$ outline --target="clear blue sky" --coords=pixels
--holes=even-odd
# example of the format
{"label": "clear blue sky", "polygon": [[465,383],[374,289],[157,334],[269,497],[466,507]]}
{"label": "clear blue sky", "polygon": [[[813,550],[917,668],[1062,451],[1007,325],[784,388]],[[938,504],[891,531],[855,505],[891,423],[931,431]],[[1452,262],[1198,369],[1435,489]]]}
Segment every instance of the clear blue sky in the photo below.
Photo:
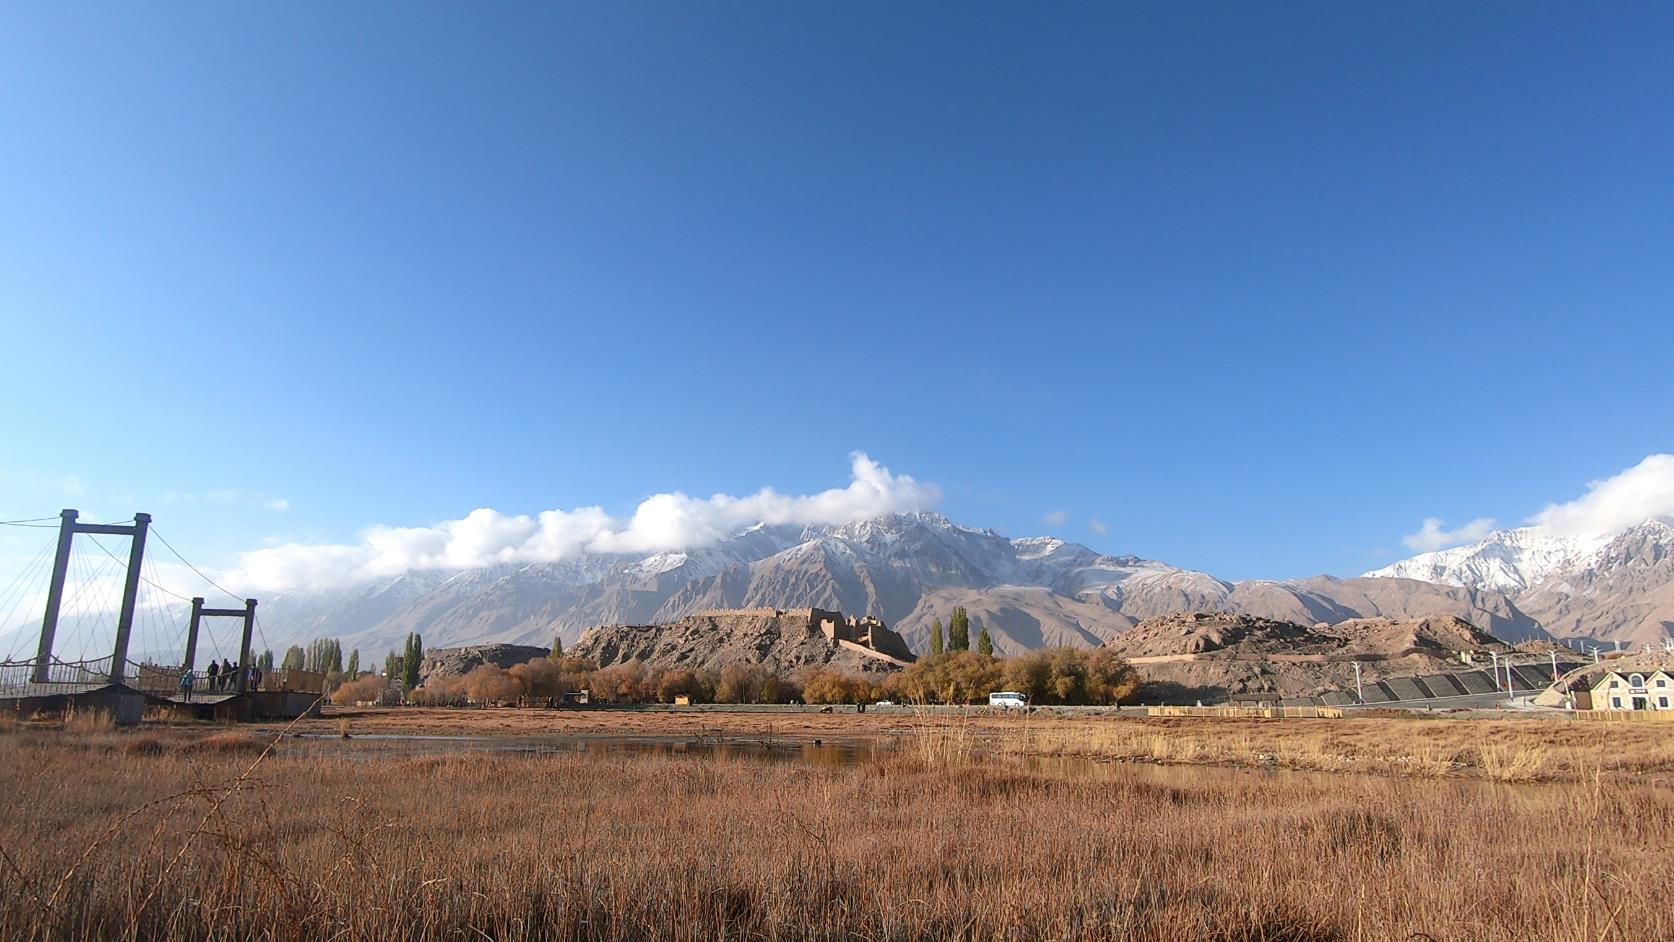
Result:
{"label": "clear blue sky", "polygon": [[510,513],[598,504],[619,513],[659,490],[804,493],[846,483],[851,449],[943,488],[950,517],[1015,535],[1045,532],[1235,577],[1352,573],[1406,554],[1399,541],[1426,517],[1520,519],[1660,450],[1674,439],[1674,5],[1525,3],[1024,5],[856,3],[462,4],[103,4],[9,3],[0,15],[0,518],[79,506],[111,517],[149,509],[167,535],[214,565],[266,538],[344,541],[369,524],[426,524],[488,505]]}

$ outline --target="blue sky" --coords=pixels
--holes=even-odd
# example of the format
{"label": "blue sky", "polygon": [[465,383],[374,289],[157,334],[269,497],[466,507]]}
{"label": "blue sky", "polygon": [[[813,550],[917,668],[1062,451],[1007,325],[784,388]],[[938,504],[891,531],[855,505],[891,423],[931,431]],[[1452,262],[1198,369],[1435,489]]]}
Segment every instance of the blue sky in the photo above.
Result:
{"label": "blue sky", "polygon": [[1016,536],[1042,532],[1242,578],[1354,573],[1396,559],[1424,519],[1519,521],[1671,446],[1674,267],[1674,8],[1666,4],[1155,4],[1139,5],[723,4],[471,5],[26,3],[0,13],[0,520],[76,507],[110,518],[148,509],[175,545],[218,567],[264,542],[343,543],[371,525],[427,525],[488,506],[510,514],[595,505],[622,516],[655,492],[805,494],[848,484],[853,450],[942,490],[939,510]]}

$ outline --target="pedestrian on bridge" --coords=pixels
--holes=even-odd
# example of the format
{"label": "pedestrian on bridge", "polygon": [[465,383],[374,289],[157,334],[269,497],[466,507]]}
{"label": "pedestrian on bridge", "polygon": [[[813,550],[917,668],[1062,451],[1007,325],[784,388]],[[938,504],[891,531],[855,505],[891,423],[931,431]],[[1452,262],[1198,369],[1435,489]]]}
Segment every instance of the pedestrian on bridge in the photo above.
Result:
{"label": "pedestrian on bridge", "polygon": [[229,659],[223,658],[221,670],[221,684],[223,690],[232,689],[236,688],[235,670],[234,666]]}
{"label": "pedestrian on bridge", "polygon": [[179,684],[182,698],[185,702],[191,702],[194,682],[193,672],[189,668],[184,670],[180,678]]}
{"label": "pedestrian on bridge", "polygon": [[206,672],[207,676],[206,686],[209,691],[212,692],[217,691],[219,684],[218,676],[219,672],[219,666],[215,660],[211,658]]}

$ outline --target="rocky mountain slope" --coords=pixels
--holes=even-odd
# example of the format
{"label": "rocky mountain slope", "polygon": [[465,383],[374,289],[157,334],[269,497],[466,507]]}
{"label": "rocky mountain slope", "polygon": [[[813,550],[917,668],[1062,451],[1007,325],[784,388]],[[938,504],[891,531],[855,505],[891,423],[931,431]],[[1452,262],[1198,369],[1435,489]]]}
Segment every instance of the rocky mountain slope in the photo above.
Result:
{"label": "rocky mountain slope", "polygon": [[923,652],[932,620],[964,605],[977,625],[988,628],[1000,653],[1057,645],[1095,646],[1151,616],[1186,611],[1231,611],[1311,624],[1360,617],[1458,616],[1510,640],[1543,636],[1539,624],[1498,590],[1397,579],[1334,579],[1228,582],[1203,573],[1131,556],[1111,556],[1051,537],[1010,539],[990,531],[962,527],[935,513],[897,514],[835,527],[753,527],[704,550],[648,556],[590,556],[562,563],[406,575],[347,591],[295,594],[262,600],[261,619],[267,645],[327,635],[371,653],[398,647],[406,633],[417,630],[431,647],[498,642],[549,645],[555,632],[571,642],[596,625],[668,623],[708,609],[818,607],[879,616]]}
{"label": "rocky mountain slope", "polygon": [[428,650],[422,660],[419,672],[422,684],[434,677],[454,678],[463,677],[479,666],[489,665],[508,668],[550,655],[550,648],[527,645],[490,644]]}
{"label": "rocky mountain slope", "polygon": [[1246,615],[1195,613],[1158,616],[1147,620],[1105,645],[1132,662],[1147,685],[1146,696],[1175,702],[1212,701],[1242,694],[1278,692],[1283,697],[1315,696],[1327,690],[1351,688],[1355,681],[1354,661],[1360,661],[1363,680],[1428,673],[1460,667],[1459,652],[1509,652],[1511,647],[1454,616],[1403,619],[1371,618],[1307,626],[1288,621]]}
{"label": "rocky mountain slope", "polygon": [[833,643],[809,623],[807,613],[766,613],[701,614],[684,617],[667,624],[602,626],[585,632],[569,653],[605,667],[635,659],[650,667],[721,670],[730,665],[760,665],[781,676],[789,676],[804,668],[828,666],[848,673],[879,672],[895,669],[890,665]]}
{"label": "rocky mountain slope", "polygon": [[1475,544],[1421,555],[1366,574],[1369,578],[1406,577],[1471,589],[1500,592],[1521,611],[1557,637],[1617,642],[1630,646],[1659,646],[1664,638],[1674,634],[1674,526],[1655,518],[1614,533],[1588,538],[1555,535],[1537,527],[1497,531]]}

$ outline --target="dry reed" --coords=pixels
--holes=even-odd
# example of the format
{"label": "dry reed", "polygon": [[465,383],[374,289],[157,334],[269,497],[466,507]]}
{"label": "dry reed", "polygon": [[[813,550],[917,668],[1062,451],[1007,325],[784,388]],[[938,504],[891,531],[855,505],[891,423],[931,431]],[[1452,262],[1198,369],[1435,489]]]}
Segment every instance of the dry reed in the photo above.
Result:
{"label": "dry reed", "polygon": [[[1393,939],[1552,940],[1674,937],[1674,876],[1662,859],[1674,831],[1674,795],[1665,789],[1611,782],[1509,786],[1489,782],[1127,766],[1102,766],[1097,777],[1067,777],[1000,762],[938,764],[933,751],[839,767],[681,757],[485,754],[393,756],[334,739],[260,757],[187,749],[126,756],[114,748],[80,748],[66,735],[33,732],[0,739],[0,860],[13,891],[0,896],[0,939],[530,940],[1103,939],[1257,942]],[[939,749],[957,755],[963,738]]]}

